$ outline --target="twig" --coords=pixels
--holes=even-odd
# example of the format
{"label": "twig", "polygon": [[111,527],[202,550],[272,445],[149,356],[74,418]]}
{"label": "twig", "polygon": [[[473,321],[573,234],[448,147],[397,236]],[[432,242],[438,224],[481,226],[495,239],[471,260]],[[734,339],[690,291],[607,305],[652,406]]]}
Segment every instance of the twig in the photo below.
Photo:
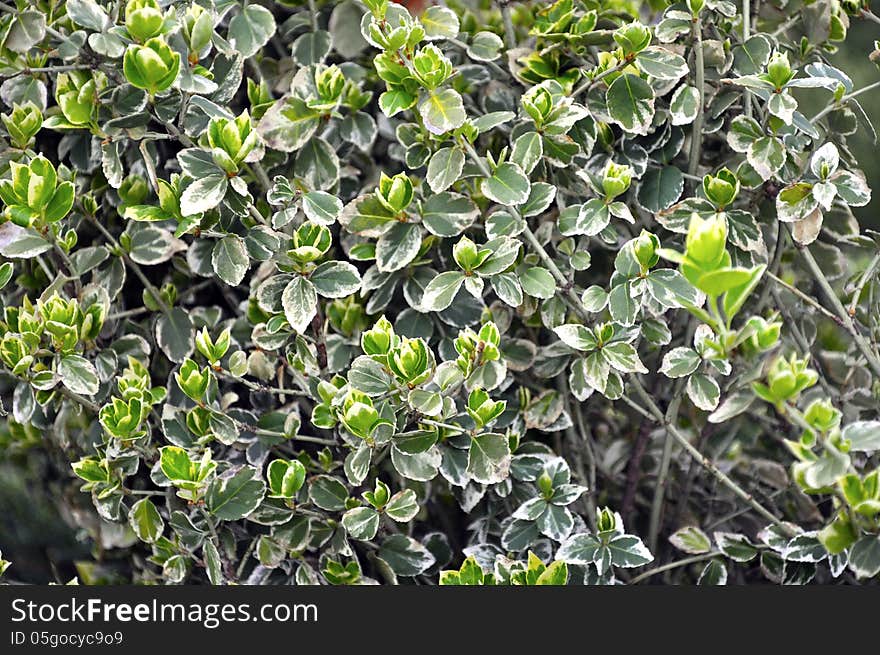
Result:
{"label": "twig", "polygon": [[792,285],[786,282],[771,272],[767,271],[766,274],[770,279],[816,309],[824,315],[842,327],[845,327],[842,319],[832,312],[827,309],[814,299]]}
{"label": "twig", "polygon": [[633,387],[642,399],[657,422],[663,425],[668,432],[679,444],[723,485],[744,501],[760,515],[778,527],[787,535],[794,536],[795,532],[761,504],[750,494],[723,472],[711,461],[696,449],[675,425],[667,423],[665,416],[660,410],[635,376],[632,376],[630,380]]}
{"label": "twig", "polygon": [[[742,38],[744,43],[749,39],[751,30],[751,9],[750,0],[742,0],[743,30]],[[751,94],[747,92],[744,95],[744,114],[751,119],[752,113],[752,99]]]}
{"label": "twig", "polygon": [[509,0],[499,0],[498,4],[502,15],[502,19],[504,27],[505,42],[507,49],[513,49],[516,45],[516,38],[515,31],[509,6]]}
{"label": "twig", "polygon": [[869,281],[880,264],[880,252],[878,252],[868,265],[857,285],[853,293],[851,303],[848,309],[848,313],[851,317],[855,315],[862,292]]}
{"label": "twig", "polygon": [[678,568],[710,559],[722,554],[716,551],[711,552],[697,555],[663,565],[647,571],[636,576],[628,584],[635,585],[651,577],[660,573]]}
{"label": "twig", "polygon": [[693,45],[695,56],[695,84],[698,91],[698,106],[697,113],[692,126],[688,165],[688,174],[695,177],[698,171],[701,150],[705,97],[705,80],[704,59],[702,41],[702,25],[701,18],[697,16],[693,25]]}
{"label": "twig", "polygon": [[834,110],[842,106],[848,101],[853,99],[864,93],[874,89],[880,86],[880,81],[878,81],[852,92],[841,97],[841,98],[838,102],[830,104],[810,119],[810,123],[814,124],[829,113]]}
{"label": "twig", "polygon": [[102,234],[107,239],[120,255],[123,259],[124,263],[133,271],[140,280],[144,286],[151,294],[163,313],[168,314],[172,311],[162,297],[160,293],[144,273],[138,264],[134,262],[111,233],[93,216],[87,212],[84,212],[87,218]]}
{"label": "twig", "polygon": [[824,273],[807,247],[799,247],[800,250],[809,269],[830,301],[835,313],[842,319],[844,326],[851,335],[857,347],[865,357],[869,366],[876,376],[880,377],[880,359],[856,327],[851,317],[833,289]]}

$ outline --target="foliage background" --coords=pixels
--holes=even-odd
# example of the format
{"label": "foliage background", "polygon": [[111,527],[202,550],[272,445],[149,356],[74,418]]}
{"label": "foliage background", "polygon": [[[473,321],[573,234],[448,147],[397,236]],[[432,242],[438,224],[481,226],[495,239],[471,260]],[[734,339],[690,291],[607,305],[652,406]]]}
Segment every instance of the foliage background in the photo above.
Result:
{"label": "foliage background", "polygon": [[[95,527],[88,496],[76,497],[70,490],[70,479],[47,462],[33,457],[26,462],[16,456],[13,461],[0,464],[0,544],[4,557],[15,562],[15,579],[27,582],[67,581],[75,575],[86,581],[104,582],[113,580],[105,568],[93,566],[95,560],[113,561],[117,553],[97,551],[87,533]],[[847,40],[831,58],[832,62],[852,76],[857,89],[877,80],[877,67],[867,59],[878,32],[878,24],[867,21],[855,20],[849,30]],[[848,140],[856,159],[861,162],[871,188],[880,188],[880,166],[876,165],[876,144],[863,129]],[[877,208],[880,202],[876,193],[869,204],[853,210],[863,227],[880,228]],[[880,118],[880,92],[875,90],[863,96],[862,103],[873,122]],[[617,3],[644,18],[656,16],[659,2],[645,7],[637,3]],[[118,535],[105,535],[108,543],[127,543],[130,536],[121,527]],[[622,464],[618,467],[620,488],[608,491],[606,495],[619,498],[621,489],[626,483]],[[808,99],[800,108],[807,116],[816,113],[822,107],[811,107]],[[646,455],[650,469],[659,454],[653,447]],[[0,439],[0,447],[17,437],[6,432]],[[41,148],[49,154],[52,136],[41,142]],[[11,386],[3,390],[3,400],[11,399]],[[644,517],[640,517],[638,525],[644,527]],[[104,523],[100,529],[113,529]],[[459,524],[453,529],[463,531]],[[821,359],[821,344],[817,348]],[[769,476],[776,471],[764,471]]]}

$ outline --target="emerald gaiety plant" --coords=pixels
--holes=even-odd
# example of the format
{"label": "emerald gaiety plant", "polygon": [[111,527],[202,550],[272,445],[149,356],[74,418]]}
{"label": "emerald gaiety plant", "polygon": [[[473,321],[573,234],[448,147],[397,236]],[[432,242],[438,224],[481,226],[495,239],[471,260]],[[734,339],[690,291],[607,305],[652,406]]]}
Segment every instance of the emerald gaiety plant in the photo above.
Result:
{"label": "emerald gaiety plant", "polygon": [[[3,459],[63,507],[94,543],[93,562],[76,570],[81,582],[528,585],[639,583],[643,580],[681,582],[865,582],[880,576],[880,283],[880,238],[854,218],[872,196],[849,145],[874,134],[860,103],[869,96],[829,59],[844,43],[851,20],[876,19],[865,3],[635,2],[444,2],[416,12],[385,0],[326,2],[96,1],[26,3],[18,0],[0,13],[0,61],[3,155],[0,159],[0,363],[4,422],[0,437]],[[17,577],[16,553],[1,542],[0,574]]]}

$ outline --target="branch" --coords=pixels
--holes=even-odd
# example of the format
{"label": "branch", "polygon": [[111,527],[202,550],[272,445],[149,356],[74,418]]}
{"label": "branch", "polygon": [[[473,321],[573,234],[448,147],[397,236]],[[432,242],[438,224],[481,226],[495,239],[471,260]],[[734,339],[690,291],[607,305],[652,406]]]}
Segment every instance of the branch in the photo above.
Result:
{"label": "branch", "polygon": [[750,494],[723,472],[710,460],[696,449],[674,424],[668,423],[665,416],[635,376],[631,376],[630,380],[633,387],[642,399],[657,422],[663,425],[669,434],[702,466],[707,470],[723,485],[748,504],[753,510],[779,528],[786,534],[790,536],[795,536],[795,532],[761,504]]}
{"label": "branch", "polygon": [[857,329],[850,315],[834,291],[824,273],[808,248],[800,245],[799,249],[808,267],[830,302],[834,311],[841,320],[843,325],[852,337],[857,347],[861,351],[873,373],[880,379],[880,359],[863,336]]}

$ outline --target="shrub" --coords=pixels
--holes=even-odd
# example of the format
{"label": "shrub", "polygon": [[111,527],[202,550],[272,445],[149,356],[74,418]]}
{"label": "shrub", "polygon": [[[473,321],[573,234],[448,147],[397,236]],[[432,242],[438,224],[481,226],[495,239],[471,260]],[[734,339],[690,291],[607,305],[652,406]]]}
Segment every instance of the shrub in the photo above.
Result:
{"label": "shrub", "polygon": [[4,454],[76,516],[94,544],[94,561],[77,568],[83,582],[303,584],[430,583],[466,585],[671,582],[857,582],[880,573],[878,237],[860,229],[851,208],[867,205],[871,194],[847,144],[872,132],[857,90],[846,73],[827,63],[855,17],[877,20],[861,2],[735,4],[725,0],[653,1],[455,2],[409,10],[386,0],[240,3],[74,0],[18,4],[2,15],[3,126],[2,338]]}

